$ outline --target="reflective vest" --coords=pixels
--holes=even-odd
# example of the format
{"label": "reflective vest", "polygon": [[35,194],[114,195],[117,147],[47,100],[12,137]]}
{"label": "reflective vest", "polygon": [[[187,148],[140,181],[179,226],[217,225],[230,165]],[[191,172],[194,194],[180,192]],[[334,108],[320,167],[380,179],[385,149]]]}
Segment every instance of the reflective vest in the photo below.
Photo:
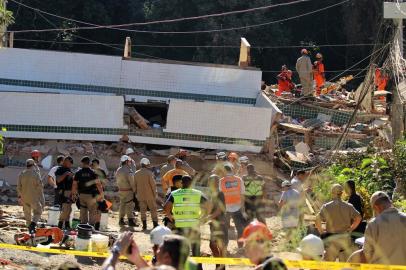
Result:
{"label": "reflective vest", "polygon": [[241,180],[239,177],[233,176],[225,176],[225,177],[221,179],[221,191],[224,193],[226,206],[227,205],[240,205],[241,203]]}
{"label": "reflective vest", "polygon": [[175,226],[178,228],[191,228],[199,225],[199,221],[201,214],[201,210],[200,203],[202,194],[199,190],[191,189],[179,189],[172,192],[173,200],[174,198],[173,208],[172,212],[175,220]]}
{"label": "reflective vest", "polygon": [[243,178],[245,187],[245,195],[250,196],[262,196],[263,194],[264,183],[263,179],[259,176],[248,176],[248,175]]}

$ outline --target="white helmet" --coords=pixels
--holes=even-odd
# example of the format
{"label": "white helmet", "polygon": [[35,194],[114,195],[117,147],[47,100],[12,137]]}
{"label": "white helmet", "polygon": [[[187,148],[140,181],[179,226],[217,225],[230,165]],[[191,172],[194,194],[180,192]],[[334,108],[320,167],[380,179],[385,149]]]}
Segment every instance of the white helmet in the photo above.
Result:
{"label": "white helmet", "polygon": [[135,153],[135,152],[132,148],[128,148],[125,153],[127,155],[129,155]]}
{"label": "white helmet", "polygon": [[122,157],[121,155],[120,162],[124,162],[131,159],[129,156],[125,155],[123,155]]}
{"label": "white helmet", "polygon": [[239,162],[242,163],[248,163],[249,162],[249,158],[246,156],[242,156],[239,158]]}
{"label": "white helmet", "polygon": [[153,245],[161,245],[163,242],[164,236],[168,235],[172,233],[170,229],[164,226],[159,225],[150,232],[150,240]]}
{"label": "white helmet", "polygon": [[322,239],[315,235],[311,234],[309,234],[302,239],[297,250],[304,255],[310,257],[315,260],[321,260],[323,257],[325,252],[324,247],[324,245]]}
{"label": "white helmet", "polygon": [[150,163],[149,159],[145,158],[143,158],[140,160],[140,164],[143,165],[150,165]]}

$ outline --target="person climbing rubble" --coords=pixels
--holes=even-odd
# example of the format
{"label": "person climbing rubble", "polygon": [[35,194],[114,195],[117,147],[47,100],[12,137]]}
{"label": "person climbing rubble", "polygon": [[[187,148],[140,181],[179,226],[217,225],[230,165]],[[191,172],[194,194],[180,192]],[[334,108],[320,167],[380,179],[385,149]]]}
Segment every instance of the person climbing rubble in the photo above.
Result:
{"label": "person climbing rubble", "polygon": [[128,226],[132,227],[137,226],[133,212],[135,205],[134,200],[136,192],[136,188],[134,180],[134,173],[131,168],[131,158],[124,154],[120,159],[121,165],[117,170],[115,174],[116,182],[119,190],[118,192],[120,200],[119,213],[119,225],[123,226],[127,225],[123,218],[127,215],[128,221]]}
{"label": "person climbing rubble", "polygon": [[314,63],[313,68],[313,72],[316,89],[316,96],[318,96],[321,94],[321,90],[325,83],[325,70],[323,61],[323,57],[321,53],[317,53],[316,56],[316,60]]}
{"label": "person climbing rubble", "polygon": [[280,96],[284,93],[282,92],[291,92],[295,87],[294,83],[292,81],[292,71],[288,69],[286,65],[283,65],[281,69],[281,74],[280,72],[277,76],[278,84],[278,91],[276,92],[276,96]]}
{"label": "person climbing rubble", "polygon": [[296,71],[298,72],[300,80],[302,87],[302,95],[306,97],[313,96],[313,66],[310,59],[308,50],[306,49],[302,49],[301,52],[301,57],[297,59],[296,66]]}
{"label": "person climbing rubble", "polygon": [[30,233],[35,233],[36,226],[41,217],[45,204],[44,194],[43,189],[43,184],[40,176],[35,167],[35,161],[32,159],[28,159],[26,162],[26,169],[21,172],[18,178],[17,187],[18,198],[20,203],[23,207],[24,216]]}

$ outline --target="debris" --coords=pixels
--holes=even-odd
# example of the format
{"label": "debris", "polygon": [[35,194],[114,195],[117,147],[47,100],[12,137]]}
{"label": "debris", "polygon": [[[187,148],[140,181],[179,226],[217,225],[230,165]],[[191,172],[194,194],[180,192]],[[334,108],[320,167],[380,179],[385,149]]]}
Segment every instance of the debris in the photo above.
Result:
{"label": "debris", "polygon": [[150,129],[149,125],[149,121],[147,120],[138,113],[135,108],[131,107],[128,107],[128,113],[130,116],[141,129]]}
{"label": "debris", "polygon": [[306,143],[302,142],[301,142],[295,145],[295,151],[304,155],[305,156],[309,156],[311,148],[310,150],[310,148]]}

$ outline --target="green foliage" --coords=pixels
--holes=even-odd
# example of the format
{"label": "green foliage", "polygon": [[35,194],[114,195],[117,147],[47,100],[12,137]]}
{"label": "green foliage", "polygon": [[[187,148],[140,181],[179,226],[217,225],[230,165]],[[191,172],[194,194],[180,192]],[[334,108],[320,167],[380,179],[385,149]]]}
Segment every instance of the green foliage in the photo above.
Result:
{"label": "green foliage", "polygon": [[395,145],[393,149],[394,161],[394,169],[397,182],[399,189],[400,195],[406,197],[406,169],[405,171],[406,165],[406,140],[398,140]]}
{"label": "green foliage", "polygon": [[395,207],[399,209],[401,211],[405,213],[406,211],[406,200],[404,199],[400,200],[394,202]]}
{"label": "green foliage", "polygon": [[0,0],[0,26],[4,26],[6,27],[14,23],[14,21],[13,12],[8,10],[5,8],[5,4],[3,0]]}

